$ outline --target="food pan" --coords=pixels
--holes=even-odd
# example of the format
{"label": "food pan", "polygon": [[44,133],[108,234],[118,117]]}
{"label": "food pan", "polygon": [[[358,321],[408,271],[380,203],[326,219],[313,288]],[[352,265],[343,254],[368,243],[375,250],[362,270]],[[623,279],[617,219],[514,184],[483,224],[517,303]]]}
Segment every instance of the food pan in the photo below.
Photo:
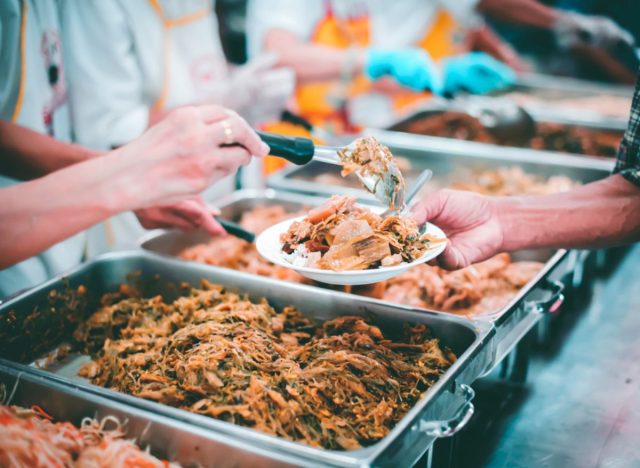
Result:
{"label": "food pan", "polygon": [[[507,97],[514,92],[535,98],[540,102],[533,101],[529,103],[523,102],[522,106],[538,121],[560,123],[583,126],[590,128],[617,130],[625,130],[634,90],[633,86],[606,84],[570,78],[533,74],[522,74],[515,86],[507,90],[496,93],[494,95]],[[623,99],[629,101],[619,116],[608,115],[595,109],[576,107],[576,100],[583,98],[591,98],[605,99],[609,96],[617,100]]]}
{"label": "food pan", "polygon": [[182,421],[138,408],[86,390],[82,385],[77,385],[73,382],[62,382],[4,361],[0,366],[0,387],[4,388],[7,400],[3,404],[17,405],[28,408],[34,405],[38,405],[59,422],[68,421],[79,427],[84,417],[96,418],[100,420],[108,416],[113,416],[123,423],[126,438],[134,441],[143,449],[148,448],[152,454],[162,459],[179,463],[183,466],[210,466],[213,460],[220,461],[217,466],[254,466],[258,463],[265,467],[295,466],[294,461],[283,454],[276,461],[268,457],[259,447],[255,447],[225,435],[213,432]]}
{"label": "food pan", "polygon": [[[475,319],[492,322],[496,326],[497,352],[492,366],[497,365],[502,359],[543,316],[551,304],[562,297],[561,286],[557,282],[565,276],[567,270],[573,267],[573,256],[569,256],[565,251],[540,251],[518,251],[511,256],[517,261],[538,261],[544,264],[543,269],[505,306],[491,314],[475,317]],[[220,209],[227,218],[235,221],[239,220],[243,212],[259,206],[282,205],[294,211],[321,203],[323,198],[293,195],[283,192],[246,190],[237,192],[220,202]],[[159,231],[145,236],[139,244],[142,248],[161,255],[174,256],[184,249],[209,239],[206,233],[186,233],[179,231]],[[406,308],[401,305],[389,303],[396,307]],[[430,311],[437,313],[445,313],[440,311]],[[549,303],[541,305],[540,301]],[[291,198],[299,200],[294,202]]]}
{"label": "food pan", "polygon": [[[473,412],[471,383],[488,368],[493,359],[494,350],[492,337],[495,332],[489,324],[477,323],[461,318],[402,308],[333,291],[277,281],[227,270],[189,263],[140,252],[121,252],[107,255],[79,267],[64,276],[52,280],[0,306],[0,363],[41,379],[43,385],[53,388],[57,385],[72,386],[79,398],[99,397],[118,403],[125,412],[129,406],[132,414],[139,414],[136,410],[153,413],[175,424],[175,434],[186,424],[208,436],[222,436],[234,444],[219,455],[210,452],[207,464],[241,465],[250,456],[254,456],[257,464],[263,461],[289,462],[299,465],[346,466],[392,465],[409,466],[416,462],[438,436],[452,435],[466,423]],[[170,292],[174,284],[185,282],[196,284],[203,278],[246,293],[253,299],[265,297],[277,308],[287,305],[297,306],[310,317],[322,320],[348,314],[373,317],[384,327],[399,327],[408,322],[424,322],[441,341],[459,356],[458,360],[391,431],[386,437],[373,445],[353,451],[337,451],[317,449],[221,421],[95,386],[77,377],[78,365],[87,359],[80,356],[69,357],[53,370],[40,369],[26,363],[58,347],[68,337],[72,327],[65,326],[64,316],[48,317],[52,291],[85,285],[88,297],[95,303],[102,294],[116,289],[135,272],[139,283],[147,284],[150,294]],[[57,416],[66,417],[62,411]]]}
{"label": "food pan", "polygon": [[[367,131],[390,148],[394,155],[406,158],[412,167],[405,175],[409,185],[424,169],[431,169],[435,175],[427,187],[433,189],[450,186],[453,182],[466,181],[473,171],[493,169],[506,166],[518,166],[528,173],[544,177],[563,175],[582,183],[586,183],[601,179],[609,175],[614,165],[613,161],[558,153],[496,146],[464,141],[378,130]],[[334,194],[347,194],[355,196],[361,200],[371,202],[375,200],[370,194],[360,188],[356,179],[344,180],[347,186],[316,182],[316,177],[327,174],[334,180],[340,180],[340,167],[318,162],[313,162],[305,166],[286,168],[269,177],[267,183],[269,187],[279,191],[290,191],[315,196],[328,197]]]}

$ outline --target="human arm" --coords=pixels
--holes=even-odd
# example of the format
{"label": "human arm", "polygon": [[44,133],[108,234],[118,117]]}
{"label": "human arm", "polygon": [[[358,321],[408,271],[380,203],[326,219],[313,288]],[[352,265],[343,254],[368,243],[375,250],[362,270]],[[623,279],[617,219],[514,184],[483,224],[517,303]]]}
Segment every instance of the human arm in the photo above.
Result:
{"label": "human arm", "polygon": [[[175,203],[197,195],[213,182],[235,171],[240,165],[248,162],[251,154],[261,156],[267,154],[268,150],[246,123],[235,114],[217,106],[180,108],[135,141],[109,153],[71,166],[35,180],[0,190],[0,217],[3,221],[0,227],[0,269],[31,256],[64,239],[119,212]],[[221,147],[227,140],[222,120],[226,120],[232,129],[233,141],[243,146]]]}
{"label": "human arm", "polygon": [[538,196],[506,197],[491,197],[462,191],[444,190],[431,196],[415,208],[414,214],[418,222],[430,221],[442,228],[449,238],[449,244],[439,260],[446,268],[456,269],[486,259],[499,252],[535,248],[598,248],[640,241],[640,188],[618,174],[564,193]]}
{"label": "human arm", "polygon": [[477,6],[479,12],[496,20],[514,24],[518,24],[545,29],[550,29],[562,13],[535,0],[480,0]]}
{"label": "human arm", "polygon": [[42,176],[74,164],[85,161],[98,155],[100,153],[80,146],[56,140],[27,128],[4,120],[0,120],[0,171],[3,175],[22,180],[27,180]]}
{"label": "human arm", "polygon": [[633,36],[607,17],[594,15],[585,15],[569,11],[564,11],[547,6],[535,0],[480,0],[477,7],[478,11],[496,20],[505,22],[550,30],[555,34],[560,46],[564,48],[571,48],[579,44],[589,44],[597,46],[605,46],[613,44],[619,41],[630,44],[634,43]]}

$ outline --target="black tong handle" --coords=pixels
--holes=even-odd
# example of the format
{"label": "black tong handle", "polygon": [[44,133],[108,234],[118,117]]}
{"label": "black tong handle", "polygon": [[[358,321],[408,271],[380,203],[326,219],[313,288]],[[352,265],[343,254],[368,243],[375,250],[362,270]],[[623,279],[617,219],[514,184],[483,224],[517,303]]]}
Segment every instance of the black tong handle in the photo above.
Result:
{"label": "black tong handle", "polygon": [[244,240],[251,243],[255,242],[255,234],[244,229],[244,228],[237,224],[220,217],[216,216],[215,219],[227,232],[229,234]]}
{"label": "black tong handle", "polygon": [[270,148],[270,154],[276,156],[281,157],[297,165],[304,165],[310,162],[313,158],[315,151],[315,145],[311,139],[296,137],[291,137],[258,131],[257,133],[263,142],[267,144]]}

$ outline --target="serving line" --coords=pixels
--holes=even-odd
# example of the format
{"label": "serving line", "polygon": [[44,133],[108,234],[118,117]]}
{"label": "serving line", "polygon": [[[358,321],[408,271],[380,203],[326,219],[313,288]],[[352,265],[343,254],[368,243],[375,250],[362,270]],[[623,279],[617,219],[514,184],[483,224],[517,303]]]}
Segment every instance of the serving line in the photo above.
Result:
{"label": "serving line", "polygon": [[[257,463],[264,461],[310,466],[356,466],[389,465],[409,466],[417,461],[431,446],[437,437],[449,436],[461,429],[473,414],[472,393],[469,385],[490,366],[493,359],[495,330],[488,324],[457,317],[393,306],[382,302],[293,283],[287,283],[225,269],[190,263],[141,252],[120,252],[106,255],[43,284],[27,293],[0,306],[0,318],[2,337],[0,341],[0,364],[40,383],[53,394],[60,389],[70,389],[76,399],[49,399],[54,415],[77,417],[79,411],[72,406],[80,402],[87,413],[106,410],[100,405],[109,400],[126,414],[140,417],[151,425],[155,423],[151,415],[161,418],[169,428],[158,426],[158,441],[168,449],[176,448],[176,453],[166,453],[170,457],[181,454],[179,447],[193,447],[193,433],[202,440],[213,440],[225,447],[219,455],[214,450],[208,451],[208,463],[219,461],[228,464],[240,464],[249,457]],[[370,446],[352,451],[324,450],[289,441],[250,429],[120,393],[91,384],[77,377],[78,364],[83,361],[82,356],[74,356],[53,370],[37,368],[27,363],[60,345],[72,330],[56,335],[51,327],[44,327],[39,335],[32,327],[25,331],[24,319],[34,325],[32,311],[42,312],[41,324],[47,324],[50,292],[84,285],[95,304],[102,294],[115,290],[135,272],[139,281],[152,281],[155,293],[170,290],[171,286],[185,281],[195,285],[204,278],[233,290],[243,291],[255,300],[265,296],[276,309],[292,304],[309,317],[324,320],[343,315],[356,315],[375,318],[383,327],[399,328],[408,322],[426,324],[438,338],[458,356],[457,360],[383,439]],[[28,393],[21,391],[13,393],[22,398]]]}
{"label": "serving line", "polygon": [[[544,266],[529,282],[501,308],[490,314],[472,317],[472,321],[485,323],[495,327],[496,331],[494,338],[496,351],[487,372],[495,368],[532,328],[547,316],[551,305],[562,299],[561,280],[566,280],[567,266],[572,259],[565,250],[559,251],[523,251],[512,254],[514,261],[522,260],[527,261],[533,260],[542,262]],[[234,193],[220,202],[219,207],[222,214],[225,218],[238,221],[243,213],[257,207],[280,205],[293,212],[324,203],[324,198],[270,190],[242,190]],[[184,249],[207,241],[211,238],[204,232],[155,231],[141,238],[139,245],[144,249],[159,255],[175,257]],[[418,309],[386,301],[367,299],[372,301],[407,310],[421,310],[452,317],[459,317],[459,315],[431,309]],[[309,286],[317,290],[325,290],[314,286]],[[352,297],[363,298],[357,295],[348,295]]]}

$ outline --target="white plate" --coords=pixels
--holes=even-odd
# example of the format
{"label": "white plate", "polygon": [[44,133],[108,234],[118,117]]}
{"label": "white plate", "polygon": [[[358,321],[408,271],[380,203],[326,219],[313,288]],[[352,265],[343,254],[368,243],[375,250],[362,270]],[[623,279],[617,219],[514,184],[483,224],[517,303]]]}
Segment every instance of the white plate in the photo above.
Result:
{"label": "white plate", "polygon": [[[280,240],[280,235],[288,230],[292,223],[303,219],[307,216],[302,216],[286,220],[272,226],[261,233],[256,240],[256,246],[259,253],[266,259],[273,263],[296,271],[308,278],[320,282],[337,285],[358,285],[369,284],[389,279],[403,273],[411,268],[434,259],[443,252],[446,246],[446,242],[436,243],[419,258],[411,263],[404,263],[394,266],[363,270],[337,271],[298,266],[294,265],[287,260],[282,252],[282,244]],[[429,222],[425,234],[443,239],[447,237],[442,230]]]}

